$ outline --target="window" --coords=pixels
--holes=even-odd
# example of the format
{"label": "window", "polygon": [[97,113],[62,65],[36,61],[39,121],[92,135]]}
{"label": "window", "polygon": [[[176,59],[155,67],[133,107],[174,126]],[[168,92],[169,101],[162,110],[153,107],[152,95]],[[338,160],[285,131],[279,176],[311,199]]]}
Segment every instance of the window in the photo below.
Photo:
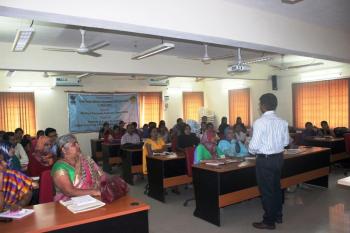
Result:
{"label": "window", "polygon": [[229,122],[231,125],[235,124],[236,120],[237,117],[241,117],[242,121],[246,126],[250,126],[250,90],[251,89],[247,88],[245,89],[241,89],[229,90]]}
{"label": "window", "polygon": [[204,105],[204,96],[203,92],[183,92],[183,114],[184,120],[188,120],[190,119],[198,121],[199,119],[199,111]]}
{"label": "window", "polygon": [[139,93],[139,109],[140,123],[140,127],[144,126],[143,125],[143,124],[147,124],[152,121],[157,123],[161,120],[163,116],[162,101],[162,93],[160,92],[141,92],[143,93]]}
{"label": "window", "polygon": [[331,128],[338,127],[349,127],[349,81],[346,79],[341,79],[339,80],[322,81],[318,82],[302,83],[293,84],[293,114],[294,126],[298,128],[304,128],[306,122],[310,121],[316,126],[320,127],[320,121],[327,120]]}
{"label": "window", "polygon": [[11,93],[4,92],[0,92],[0,130],[9,131],[13,131],[19,127],[23,128],[25,134],[36,135],[36,125],[35,108],[34,93],[17,93],[9,92]]}

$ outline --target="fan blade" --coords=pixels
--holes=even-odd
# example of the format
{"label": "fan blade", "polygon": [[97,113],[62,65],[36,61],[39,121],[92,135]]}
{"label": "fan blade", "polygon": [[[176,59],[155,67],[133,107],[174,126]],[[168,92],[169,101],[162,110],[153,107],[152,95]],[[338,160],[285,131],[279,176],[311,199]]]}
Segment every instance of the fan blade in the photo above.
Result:
{"label": "fan blade", "polygon": [[283,67],[275,65],[269,65],[270,67],[280,70],[286,69],[286,67]]}
{"label": "fan blade", "polygon": [[258,58],[251,60],[244,61],[242,64],[249,64],[261,62],[263,62],[273,59],[270,57],[262,57]]}
{"label": "fan blade", "polygon": [[86,73],[76,76],[76,78],[81,79],[82,78],[86,78],[95,74],[92,73]]}
{"label": "fan blade", "polygon": [[101,41],[96,43],[95,43],[88,46],[87,47],[88,50],[90,51],[94,51],[100,49],[109,45],[110,43],[107,41]]}
{"label": "fan blade", "polygon": [[89,52],[85,53],[81,53],[79,54],[86,55],[96,57],[101,57],[101,54],[94,52]]}
{"label": "fan blade", "polygon": [[313,63],[300,65],[290,66],[285,69],[294,69],[307,67],[314,66],[322,65],[325,63],[321,62],[316,62],[318,63]]}
{"label": "fan blade", "polygon": [[177,56],[177,58],[181,59],[194,60],[201,60],[201,58],[185,57],[183,57]]}
{"label": "fan blade", "polygon": [[76,49],[61,48],[41,48],[44,50],[51,51],[66,52],[76,52]]}

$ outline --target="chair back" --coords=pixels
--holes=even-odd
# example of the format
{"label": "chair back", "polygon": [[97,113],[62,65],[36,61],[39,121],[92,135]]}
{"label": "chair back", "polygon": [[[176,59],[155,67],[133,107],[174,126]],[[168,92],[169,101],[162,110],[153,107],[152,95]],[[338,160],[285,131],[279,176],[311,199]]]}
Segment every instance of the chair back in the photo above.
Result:
{"label": "chair back", "polygon": [[185,148],[186,163],[187,171],[187,175],[190,177],[192,177],[192,166],[194,162],[194,157],[195,147],[187,147],[189,148]]}
{"label": "chair back", "polygon": [[53,184],[53,180],[50,173],[51,173],[51,170],[47,170],[42,172],[40,178],[39,197],[39,204],[51,202],[54,200]]}
{"label": "chair back", "polygon": [[344,133],[345,148],[347,153],[350,153],[350,133],[346,133],[345,135]]}

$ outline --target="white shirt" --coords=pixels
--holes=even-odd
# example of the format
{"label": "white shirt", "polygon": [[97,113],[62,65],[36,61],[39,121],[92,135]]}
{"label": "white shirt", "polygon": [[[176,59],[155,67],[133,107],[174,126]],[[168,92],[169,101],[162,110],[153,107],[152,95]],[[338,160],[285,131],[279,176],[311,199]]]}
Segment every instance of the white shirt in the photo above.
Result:
{"label": "white shirt", "polygon": [[128,143],[135,144],[139,144],[140,142],[140,138],[138,134],[134,133],[133,132],[130,136],[130,134],[126,132],[122,137],[121,140],[121,145]]}
{"label": "white shirt", "polygon": [[19,160],[22,167],[26,167],[28,165],[29,161],[27,154],[24,149],[22,145],[19,143],[17,143],[15,149],[15,154],[16,156]]}
{"label": "white shirt", "polygon": [[253,127],[253,133],[252,138],[249,144],[249,152],[253,154],[267,154],[265,155],[280,153],[284,151],[284,147],[289,144],[289,139],[288,122],[276,116],[275,111],[267,111],[258,119],[254,122]]}

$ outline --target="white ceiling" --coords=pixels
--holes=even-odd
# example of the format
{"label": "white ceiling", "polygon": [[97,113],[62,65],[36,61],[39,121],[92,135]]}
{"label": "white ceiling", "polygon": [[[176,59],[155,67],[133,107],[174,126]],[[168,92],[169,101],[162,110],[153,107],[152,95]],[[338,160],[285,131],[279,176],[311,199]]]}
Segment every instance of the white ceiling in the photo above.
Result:
{"label": "white ceiling", "polygon": [[281,3],[281,0],[225,0],[233,3],[237,3],[252,8],[258,8],[258,9],[293,18],[310,23],[343,31],[350,33],[350,25],[349,27],[350,19],[350,0],[304,0],[296,4],[287,4]]}

